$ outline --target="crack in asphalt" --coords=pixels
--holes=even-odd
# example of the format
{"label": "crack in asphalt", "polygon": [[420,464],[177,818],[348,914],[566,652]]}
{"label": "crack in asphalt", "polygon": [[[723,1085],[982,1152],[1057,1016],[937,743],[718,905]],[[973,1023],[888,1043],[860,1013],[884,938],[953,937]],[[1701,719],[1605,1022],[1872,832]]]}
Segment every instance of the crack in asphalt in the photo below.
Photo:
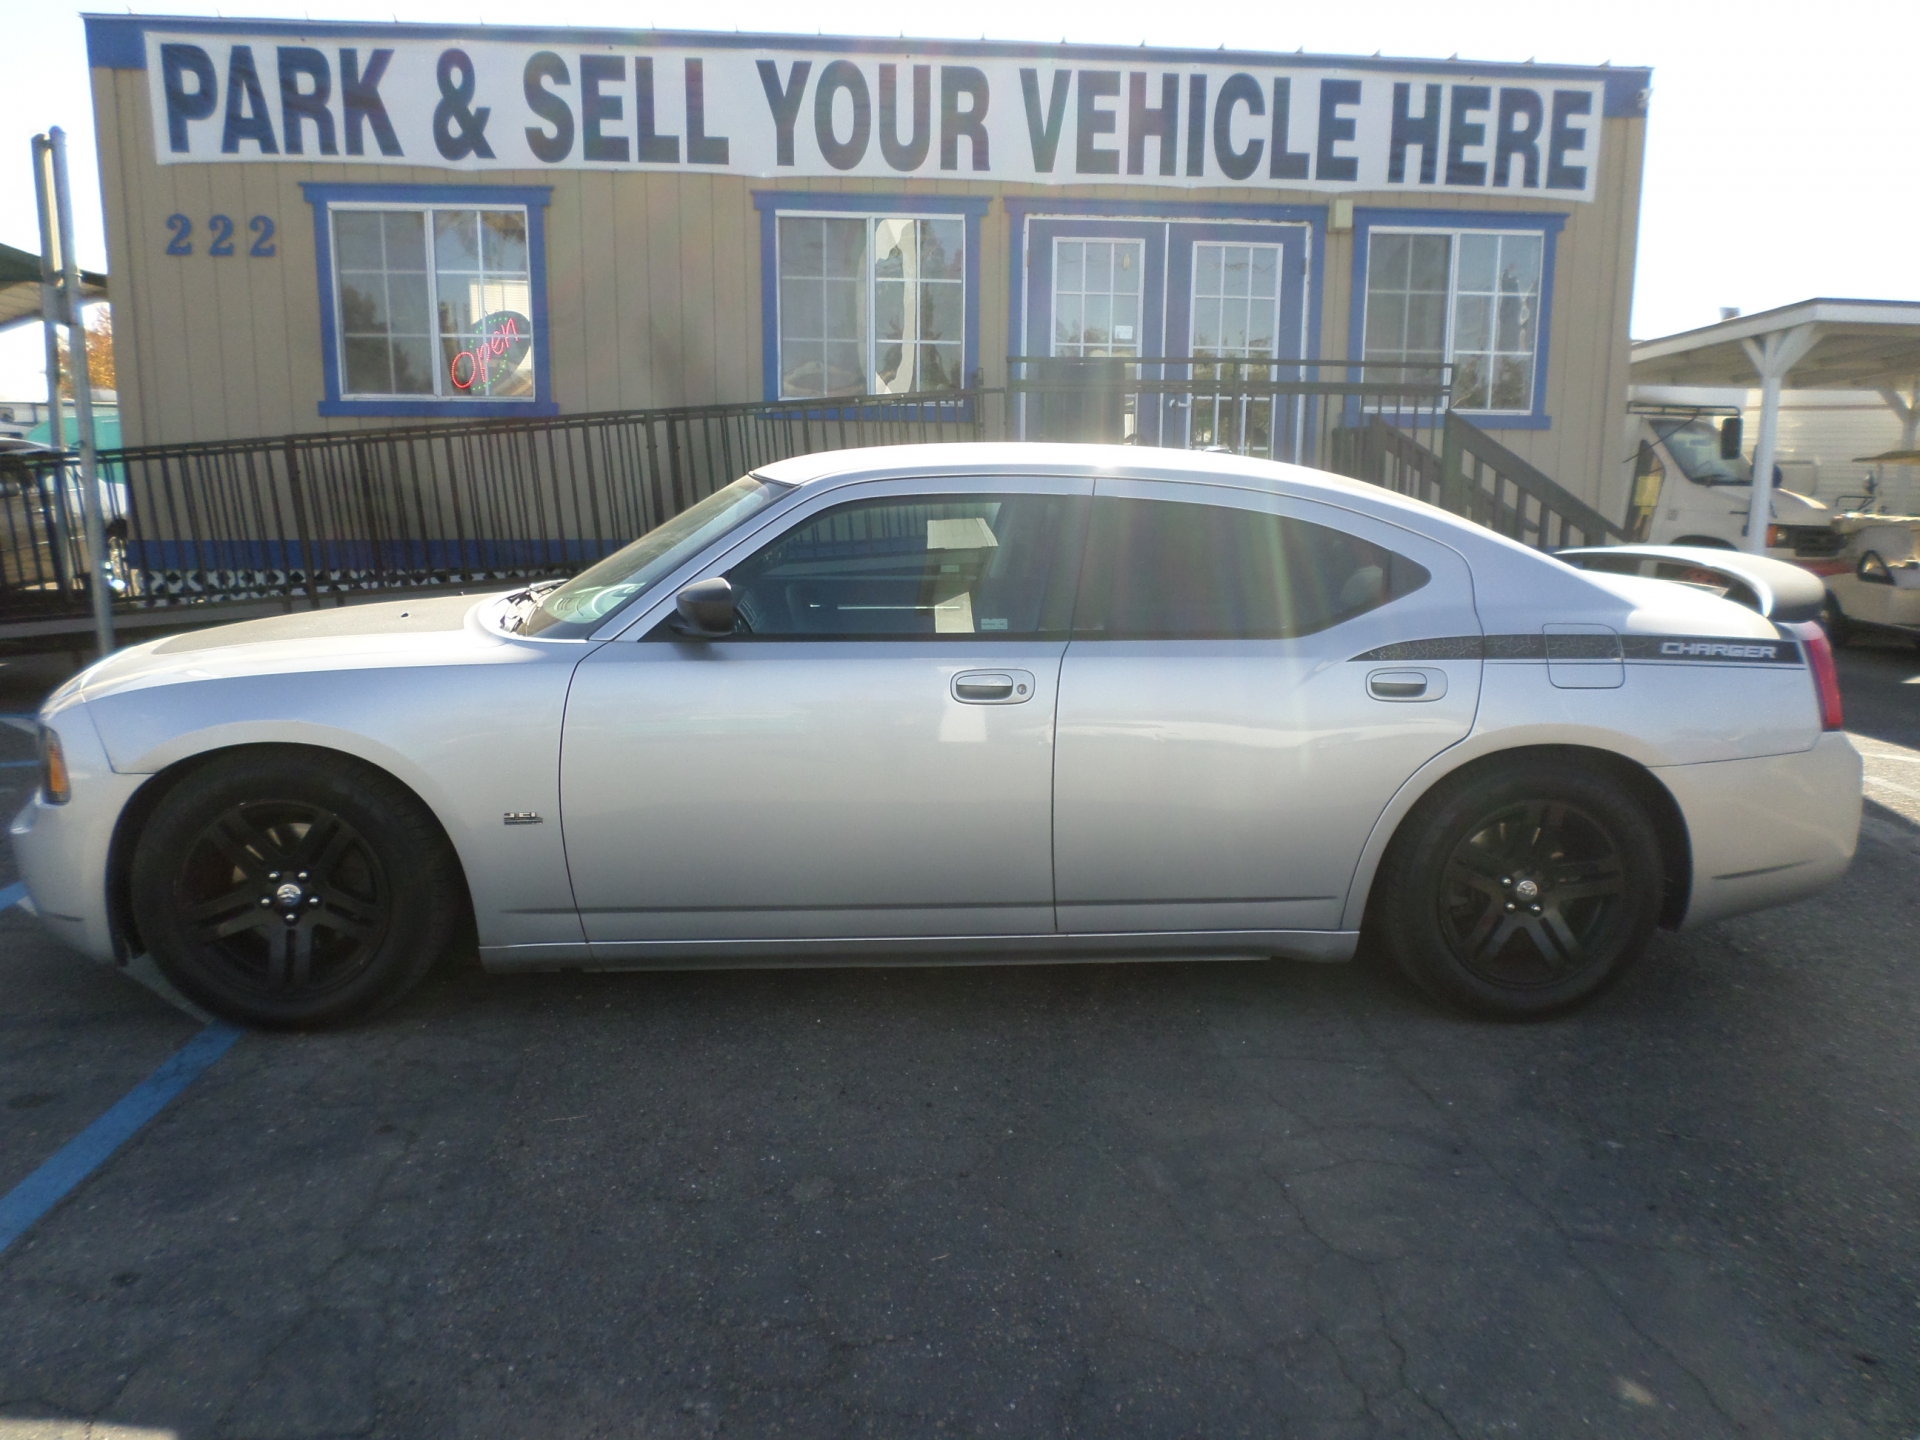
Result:
{"label": "crack in asphalt", "polygon": [[[1454,1136],[1523,1207],[1535,1214],[1558,1239],[1566,1259],[1584,1274],[1627,1327],[1695,1384],[1706,1405],[1737,1434],[1746,1428],[1724,1406],[1711,1385],[1669,1345],[1648,1331],[1598,1270],[1578,1252],[1576,1246],[1590,1242],[1575,1240],[1551,1206],[1533,1196],[1485,1152],[1471,1134],[1455,1129]],[[1392,1052],[1368,1035],[1368,1039],[1394,1073],[1425,1102],[1437,1119],[1445,1120],[1445,1107],[1435,1094],[1397,1062]]]}

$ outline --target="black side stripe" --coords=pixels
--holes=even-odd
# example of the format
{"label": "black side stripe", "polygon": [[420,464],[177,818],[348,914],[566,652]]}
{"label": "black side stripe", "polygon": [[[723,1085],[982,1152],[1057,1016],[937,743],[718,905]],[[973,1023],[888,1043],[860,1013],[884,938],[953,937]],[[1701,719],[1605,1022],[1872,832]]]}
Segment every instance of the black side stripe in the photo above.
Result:
{"label": "black side stripe", "polygon": [[1457,636],[1391,643],[1352,657],[1353,661],[1375,661],[1462,660],[1487,658],[1482,636]]}
{"label": "black side stripe", "polygon": [[1507,634],[1503,635],[1438,637],[1383,645],[1352,657],[1352,661],[1373,662],[1480,659],[1491,661],[1598,660],[1653,662],[1804,665],[1799,642],[1787,638],[1713,637],[1678,635]]}

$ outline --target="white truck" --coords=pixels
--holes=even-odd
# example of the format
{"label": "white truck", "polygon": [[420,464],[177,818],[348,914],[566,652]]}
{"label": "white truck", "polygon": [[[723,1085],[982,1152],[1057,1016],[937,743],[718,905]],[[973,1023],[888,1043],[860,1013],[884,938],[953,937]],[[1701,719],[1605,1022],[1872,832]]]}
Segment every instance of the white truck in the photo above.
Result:
{"label": "white truck", "polygon": [[[1798,564],[1822,579],[1827,591],[1826,627],[1835,644],[1843,644],[1861,630],[1899,633],[1920,643],[1920,518],[1840,509],[1777,485],[1772,491],[1766,555]],[[1735,549],[1745,548],[1752,480],[1751,464],[1741,450],[1741,423],[1738,415],[1710,416],[1697,411],[1650,407],[1637,415],[1635,469],[1628,524],[1630,539],[1645,544]]]}

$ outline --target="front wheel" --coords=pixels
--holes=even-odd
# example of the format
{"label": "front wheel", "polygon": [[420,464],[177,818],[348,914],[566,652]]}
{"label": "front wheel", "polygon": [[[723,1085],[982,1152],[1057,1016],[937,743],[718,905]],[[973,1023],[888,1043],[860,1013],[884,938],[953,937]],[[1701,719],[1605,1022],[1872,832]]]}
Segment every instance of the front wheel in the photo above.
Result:
{"label": "front wheel", "polygon": [[346,757],[264,746],[217,760],[190,776],[160,802],[136,849],[131,875],[134,921],[160,969],[182,992],[216,1014],[249,1025],[280,1028],[322,1025],[364,1017],[397,999],[422,978],[455,934],[463,893],[456,858],[434,819],[411,793],[390,778]]}
{"label": "front wheel", "polygon": [[1572,762],[1533,758],[1474,769],[1444,784],[1412,811],[1390,846],[1376,881],[1369,922],[1402,971],[1428,995],[1454,1007],[1497,1018],[1526,1018],[1569,1008],[1599,993],[1645,950],[1660,913],[1662,885],[1659,839],[1641,804],[1611,776]]}

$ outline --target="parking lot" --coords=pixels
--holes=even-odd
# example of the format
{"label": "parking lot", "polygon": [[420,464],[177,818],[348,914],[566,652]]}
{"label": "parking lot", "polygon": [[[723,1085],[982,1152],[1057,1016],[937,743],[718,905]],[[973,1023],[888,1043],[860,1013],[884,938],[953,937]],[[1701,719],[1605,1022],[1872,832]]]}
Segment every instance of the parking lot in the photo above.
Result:
{"label": "parking lot", "polygon": [[[798,1435],[1914,1437],[1920,1430],[1920,661],[1909,649],[1860,646],[1841,656],[1849,722],[1868,757],[1868,818],[1852,873],[1817,899],[1658,942],[1648,960],[1590,1009],[1550,1023],[1503,1027],[1441,1016],[1378,965],[1221,964],[565,976],[505,980],[453,966],[376,1023],[344,1033],[245,1036],[0,1257],[0,1437],[524,1437]],[[0,916],[0,1194],[9,1191],[201,1030],[201,1023],[127,977],[70,957],[13,908]],[[0,802],[16,807],[34,782],[28,734],[0,729]]]}

